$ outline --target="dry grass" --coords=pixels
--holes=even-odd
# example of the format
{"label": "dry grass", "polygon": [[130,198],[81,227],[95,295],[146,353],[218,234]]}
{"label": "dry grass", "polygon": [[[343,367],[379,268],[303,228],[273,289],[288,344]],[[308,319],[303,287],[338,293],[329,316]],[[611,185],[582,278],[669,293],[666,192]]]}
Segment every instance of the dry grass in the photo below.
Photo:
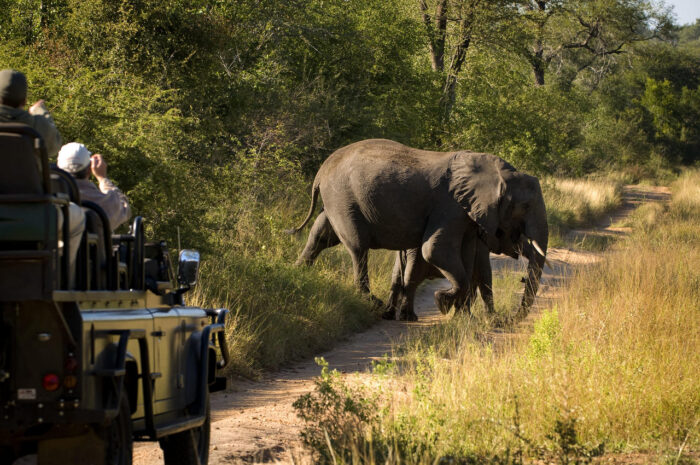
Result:
{"label": "dry grass", "polygon": [[617,208],[621,205],[621,198],[622,184],[618,181],[607,179],[583,179],[547,178],[542,181],[543,193],[547,209],[548,221],[550,225],[550,245],[555,246],[561,246],[566,244],[565,234],[569,229],[593,225],[608,213]]}
{"label": "dry grass", "polygon": [[350,443],[335,444],[337,456],[355,463],[521,463],[537,459],[565,463],[585,463],[603,451],[642,452],[658,461],[679,462],[687,451],[700,449],[700,234],[700,171],[687,174],[673,186],[674,196],[669,210],[641,216],[640,225],[650,217],[654,227],[637,227],[633,236],[610,253],[603,262],[580,270],[569,282],[566,296],[540,316],[532,331],[509,337],[492,337],[478,318],[455,318],[429,333],[415,336],[401,351],[401,364],[382,367],[381,387],[370,390],[380,397],[373,411],[379,412],[362,432],[357,431]]}

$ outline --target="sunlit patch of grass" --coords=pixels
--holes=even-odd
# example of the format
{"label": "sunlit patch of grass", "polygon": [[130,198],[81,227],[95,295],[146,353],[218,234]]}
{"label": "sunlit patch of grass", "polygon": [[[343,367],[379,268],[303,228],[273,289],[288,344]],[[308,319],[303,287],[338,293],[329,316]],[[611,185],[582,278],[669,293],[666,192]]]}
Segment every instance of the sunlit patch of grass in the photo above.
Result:
{"label": "sunlit patch of grass", "polygon": [[700,170],[693,170],[685,173],[673,184],[673,191],[671,207],[671,211],[674,217],[681,219],[692,218],[697,215],[700,208]]}
{"label": "sunlit patch of grass", "polygon": [[[634,226],[633,234],[598,263],[578,270],[568,283],[565,296],[540,314],[532,329],[521,327],[511,334],[494,332],[488,319],[478,313],[450,319],[433,329],[412,335],[397,354],[398,363],[381,370],[382,376],[363,398],[377,414],[341,441],[328,440],[339,463],[520,463],[536,460],[563,463],[588,463],[593,457],[608,451],[626,453],[651,451],[654,456],[685,457],[683,451],[697,451],[700,447],[700,262],[700,197],[695,186],[700,185],[700,175],[695,171],[674,185],[674,199],[668,209],[654,210],[651,227]],[[505,308],[518,301],[506,301]],[[645,219],[652,213],[639,213]]]}
{"label": "sunlit patch of grass", "polygon": [[621,184],[612,181],[577,179],[551,178],[543,180],[543,193],[550,224],[558,227],[571,228],[591,225],[605,214],[618,207],[621,202]]}
{"label": "sunlit patch of grass", "polygon": [[570,236],[566,244],[574,247],[574,248],[585,251],[594,252],[601,252],[606,250],[619,239],[618,237],[608,234],[593,232],[586,232],[588,233],[579,234],[573,237]]}
{"label": "sunlit patch of grass", "polygon": [[613,242],[610,238],[603,239],[593,238],[584,241],[576,240],[572,241],[567,235],[568,231],[575,228],[591,226],[621,205],[621,198],[622,184],[618,181],[602,179],[580,179],[546,178],[542,181],[542,185],[550,230],[549,245],[553,247],[569,246],[594,251],[603,250]]}

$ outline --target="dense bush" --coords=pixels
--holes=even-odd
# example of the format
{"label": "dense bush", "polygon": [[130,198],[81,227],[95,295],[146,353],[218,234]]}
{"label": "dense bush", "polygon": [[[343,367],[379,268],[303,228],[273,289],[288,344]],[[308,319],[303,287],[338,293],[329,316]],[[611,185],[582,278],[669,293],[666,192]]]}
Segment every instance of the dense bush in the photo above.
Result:
{"label": "dense bush", "polygon": [[[252,291],[233,283],[259,271],[261,281],[274,269],[289,280],[286,269],[302,246],[300,239],[286,237],[281,231],[301,219],[306,206],[310,178],[325,157],[338,147],[364,138],[383,137],[426,148],[492,151],[532,173],[577,175],[597,170],[635,166],[648,175],[679,162],[693,163],[697,160],[700,67],[697,25],[683,28],[675,35],[663,11],[643,1],[591,1],[504,2],[448,0],[445,26],[435,19],[435,1],[425,1],[425,11],[409,0],[269,0],[209,1],[199,0],[1,0],[0,5],[0,67],[24,70],[30,81],[30,100],[45,98],[66,141],[78,140],[106,156],[112,176],[132,200],[134,212],[148,218],[149,235],[200,249],[215,266],[206,268],[203,280],[212,282],[206,302],[217,304],[241,302],[241,317],[267,335],[267,326],[250,323],[258,320],[243,293]],[[575,49],[579,15],[598,28],[587,49]],[[328,266],[338,267],[333,280],[349,293],[348,262],[333,251]],[[311,295],[301,293],[283,302],[280,314],[306,306]],[[258,356],[251,366],[271,366],[297,353]],[[308,347],[320,347],[328,339],[308,328]],[[329,269],[299,273],[297,278],[315,282]],[[377,270],[374,281],[386,290],[387,271]],[[442,40],[442,66],[430,65]],[[348,320],[338,331],[357,326]]]}

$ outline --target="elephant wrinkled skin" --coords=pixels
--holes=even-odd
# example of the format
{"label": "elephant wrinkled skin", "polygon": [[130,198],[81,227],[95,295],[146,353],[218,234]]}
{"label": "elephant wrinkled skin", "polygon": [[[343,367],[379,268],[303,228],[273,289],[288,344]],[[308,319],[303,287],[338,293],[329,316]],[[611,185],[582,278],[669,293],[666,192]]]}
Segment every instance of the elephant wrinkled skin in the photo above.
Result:
{"label": "elephant wrinkled skin", "polygon": [[[365,293],[370,293],[367,266],[368,250],[382,248],[393,250],[419,250],[422,258],[450,281],[452,289],[436,291],[435,298],[439,309],[445,313],[453,306],[460,308],[467,302],[478,247],[485,243],[491,252],[505,254],[516,258],[524,252],[529,261],[528,272],[521,310],[526,312],[534,300],[545,259],[548,237],[545,207],[538,179],[520,172],[495,155],[467,151],[449,152],[432,152],[411,148],[390,140],[372,139],[351,144],[332,153],[321,166],[314,180],[310,210],[304,222],[292,232],[300,231],[311,219],[319,193],[323,201],[323,210],[315,222],[298,263],[311,263],[322,249],[342,242],[351,255],[356,285]],[[523,247],[531,241],[534,247]]]}

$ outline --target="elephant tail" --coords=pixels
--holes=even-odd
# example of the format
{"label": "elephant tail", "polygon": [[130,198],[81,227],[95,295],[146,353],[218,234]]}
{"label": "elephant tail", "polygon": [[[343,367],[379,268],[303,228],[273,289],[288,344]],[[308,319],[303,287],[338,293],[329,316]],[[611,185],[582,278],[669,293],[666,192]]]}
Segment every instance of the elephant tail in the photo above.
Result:
{"label": "elephant tail", "polygon": [[320,181],[317,174],[312,187],[311,198],[311,204],[307,216],[301,225],[296,228],[284,231],[289,234],[295,234],[299,232],[310,220],[313,214],[318,197],[319,193],[319,187]]}

